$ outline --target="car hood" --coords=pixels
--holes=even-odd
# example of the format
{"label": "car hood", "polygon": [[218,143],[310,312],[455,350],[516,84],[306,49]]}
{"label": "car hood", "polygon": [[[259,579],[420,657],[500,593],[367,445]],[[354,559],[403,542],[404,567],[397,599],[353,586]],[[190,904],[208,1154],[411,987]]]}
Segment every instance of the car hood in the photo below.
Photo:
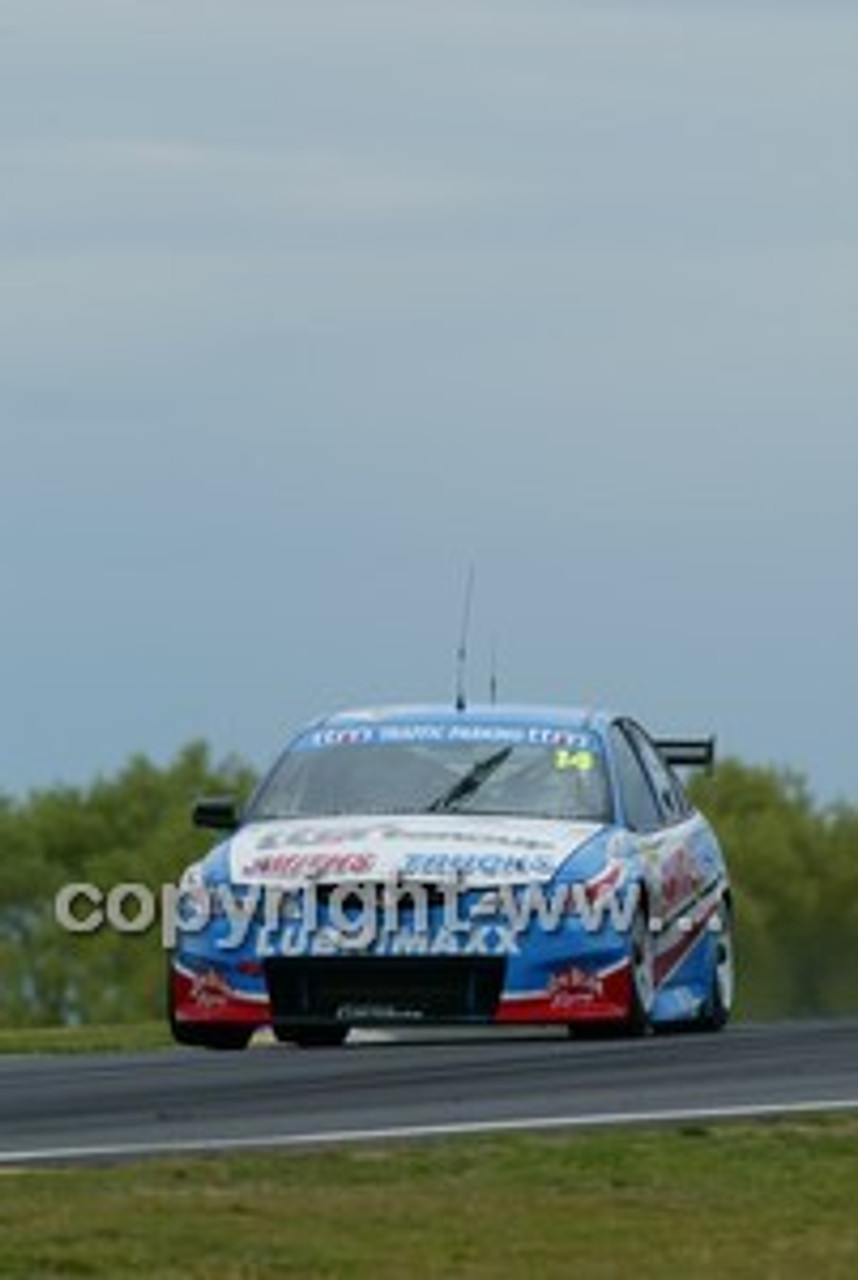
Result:
{"label": "car hood", "polygon": [[250,824],[237,832],[228,845],[228,873],[231,883],[297,887],[311,881],[324,884],[348,882],[365,883],[403,879],[425,882],[457,881],[470,887],[550,881],[567,859],[588,844],[604,828],[601,824],[512,817],[452,814],[299,819]]}

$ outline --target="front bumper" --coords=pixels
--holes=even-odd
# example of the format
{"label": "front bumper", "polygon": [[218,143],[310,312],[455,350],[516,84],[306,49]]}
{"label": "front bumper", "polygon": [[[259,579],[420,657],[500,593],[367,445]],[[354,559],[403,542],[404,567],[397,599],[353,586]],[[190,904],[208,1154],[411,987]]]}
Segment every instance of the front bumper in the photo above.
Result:
{"label": "front bumper", "polygon": [[431,919],[426,938],[402,932],[371,948],[315,951],[281,943],[273,948],[251,934],[239,952],[224,951],[216,930],[181,938],[171,963],[170,1011],[177,1022],[232,1022],[255,1026],[316,1022],[361,1025],[456,1023],[558,1023],[618,1021],[628,1016],[631,992],[627,939],[608,928],[592,934],[572,916],[550,933],[532,925],[505,950],[490,923],[483,926],[479,947],[464,945],[444,934],[442,921]]}

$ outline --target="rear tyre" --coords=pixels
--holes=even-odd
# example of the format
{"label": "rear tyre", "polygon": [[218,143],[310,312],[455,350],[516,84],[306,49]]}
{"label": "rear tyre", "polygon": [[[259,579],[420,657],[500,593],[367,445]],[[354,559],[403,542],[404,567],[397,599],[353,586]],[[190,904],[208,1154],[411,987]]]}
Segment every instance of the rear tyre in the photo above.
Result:
{"label": "rear tyre", "polygon": [[343,1044],[349,1032],[349,1027],[340,1025],[288,1025],[273,1027],[274,1036],[279,1042],[294,1044],[302,1048],[335,1047]]}
{"label": "rear tyre", "polygon": [[735,984],[732,914],[728,901],[722,900],[713,919],[712,958],[709,995],[704,1003],[698,1021],[698,1027],[705,1031],[719,1031],[727,1024],[732,1010]]}

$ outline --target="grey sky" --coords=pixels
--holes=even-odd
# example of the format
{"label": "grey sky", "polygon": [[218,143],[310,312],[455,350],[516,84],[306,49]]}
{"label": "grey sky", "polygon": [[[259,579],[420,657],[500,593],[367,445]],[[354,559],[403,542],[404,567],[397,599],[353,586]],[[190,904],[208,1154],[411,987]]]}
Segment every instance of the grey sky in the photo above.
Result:
{"label": "grey sky", "polygon": [[137,749],[163,760],[194,736],[263,764],[306,717],[348,703],[449,697],[467,566],[477,566],[469,685],[484,697],[495,636],[503,698],[616,704],[662,732],[717,730],[724,751],[805,771],[818,797],[858,800],[853,733],[858,642],[858,9],[848,3],[628,3],[532,0],[313,0],[7,0],[0,8],[0,568],[5,589],[0,654],[1,788],[13,793],[115,771]]}

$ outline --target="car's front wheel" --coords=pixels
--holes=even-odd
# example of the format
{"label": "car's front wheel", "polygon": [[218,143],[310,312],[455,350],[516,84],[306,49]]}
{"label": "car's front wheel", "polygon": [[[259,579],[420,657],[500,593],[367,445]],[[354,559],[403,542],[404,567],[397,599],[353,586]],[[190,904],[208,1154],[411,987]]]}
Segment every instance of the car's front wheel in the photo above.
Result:
{"label": "car's front wheel", "polygon": [[186,1045],[224,1051],[238,1051],[246,1049],[253,1035],[253,1028],[239,1025],[223,1023],[183,1023],[171,1017],[171,1029],[173,1037],[178,1043]]}
{"label": "car's front wheel", "polygon": [[698,1020],[698,1025],[702,1030],[719,1031],[725,1026],[730,1016],[733,1004],[735,979],[732,913],[728,901],[722,899],[713,918],[712,929],[710,988]]}
{"label": "car's front wheel", "polygon": [[650,1027],[650,1015],[655,993],[655,945],[648,914],[642,905],[637,911],[632,924],[630,938],[630,996],[629,1011],[623,1027],[627,1034],[644,1035]]}

